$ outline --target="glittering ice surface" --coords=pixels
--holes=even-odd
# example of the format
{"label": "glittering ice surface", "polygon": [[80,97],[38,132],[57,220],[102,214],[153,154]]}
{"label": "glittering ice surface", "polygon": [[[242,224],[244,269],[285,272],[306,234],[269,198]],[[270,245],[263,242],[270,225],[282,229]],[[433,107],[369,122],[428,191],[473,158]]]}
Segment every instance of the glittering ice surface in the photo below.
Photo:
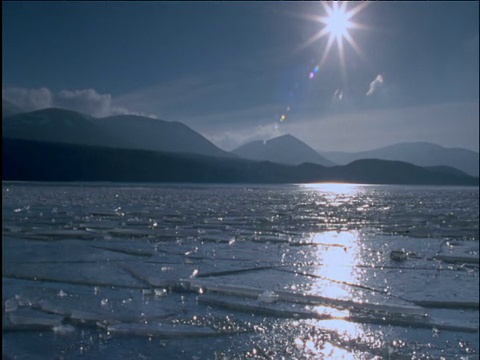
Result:
{"label": "glittering ice surface", "polygon": [[479,359],[479,188],[342,185],[334,184],[270,186],[87,184],[48,184],[3,182],[2,263],[3,357],[9,359],[114,359],[282,359]]}

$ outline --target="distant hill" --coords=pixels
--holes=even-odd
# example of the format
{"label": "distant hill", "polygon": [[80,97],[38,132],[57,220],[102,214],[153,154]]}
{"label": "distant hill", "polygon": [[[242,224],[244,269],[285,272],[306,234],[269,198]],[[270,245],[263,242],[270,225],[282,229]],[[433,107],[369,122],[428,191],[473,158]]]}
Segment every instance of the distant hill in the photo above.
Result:
{"label": "distant hill", "polygon": [[55,108],[50,108],[32,112],[13,115],[3,118],[2,125],[2,137],[18,139],[86,145],[104,146],[117,148],[138,149],[171,152],[189,152],[203,155],[232,157],[233,155],[218,148],[205,138],[185,125],[177,122],[170,122],[138,116],[125,115],[109,117],[100,119],[73,111]]}
{"label": "distant hill", "polygon": [[55,108],[49,108],[36,111],[13,115],[2,119],[2,138],[9,138],[50,142],[55,142],[88,145],[98,145],[112,147],[128,147],[129,144],[110,135],[95,123],[96,119],[90,116],[73,111]]}
{"label": "distant hill", "polygon": [[347,164],[353,161],[361,159],[373,159],[394,160],[407,162],[415,165],[427,167],[436,166],[446,166],[453,167],[473,176],[479,176],[479,153],[461,148],[446,148],[435,144],[423,142],[410,142],[408,143],[401,143],[372,150],[354,153],[344,152],[322,152],[323,156],[339,164]]}
{"label": "distant hill", "polygon": [[359,160],[344,166],[326,167],[309,163],[296,166],[282,165],[266,161],[262,162],[231,158],[125,149],[23,140],[3,138],[2,145],[2,180],[35,181],[100,181],[123,182],[167,182],[232,183],[289,183],[338,182],[380,184],[464,185],[478,186],[479,178],[441,170],[428,169],[402,162],[379,160]]}
{"label": "distant hill", "polygon": [[22,109],[9,101],[2,99],[2,118],[5,117],[24,112]]}
{"label": "distant hill", "polygon": [[295,165],[299,165],[303,163],[312,163],[327,166],[331,166],[335,165],[333,162],[325,158],[312,148],[300,140],[293,136],[288,134],[265,141],[254,141],[246,144],[232,151],[232,152],[240,157],[247,159],[261,161],[269,161],[281,164]]}
{"label": "distant hill", "polygon": [[445,167],[434,167],[430,168],[417,166],[406,162],[398,161],[371,159],[364,159],[362,160],[357,160],[346,165],[340,166],[333,168],[333,175],[336,180],[343,182],[374,183],[379,183],[379,179],[382,184],[428,184],[432,185],[449,184],[460,184],[465,180],[465,184],[478,184],[478,177],[472,177],[457,170]]}
{"label": "distant hill", "polygon": [[230,153],[222,150],[201,135],[182,123],[178,122],[171,122],[139,116],[127,115],[122,115],[98,119],[96,122],[105,132],[126,143],[130,144],[129,148],[136,149],[149,150],[165,152],[176,152],[191,153],[211,156],[228,157],[233,157]]}

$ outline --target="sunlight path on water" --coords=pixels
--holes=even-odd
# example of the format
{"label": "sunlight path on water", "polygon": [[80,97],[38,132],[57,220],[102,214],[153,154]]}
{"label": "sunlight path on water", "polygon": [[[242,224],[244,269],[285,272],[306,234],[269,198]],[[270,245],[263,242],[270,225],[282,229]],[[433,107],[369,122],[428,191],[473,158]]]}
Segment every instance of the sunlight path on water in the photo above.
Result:
{"label": "sunlight path on water", "polygon": [[318,285],[312,284],[312,293],[325,295],[334,298],[344,298],[350,296],[349,289],[344,286],[339,282],[345,282],[354,283],[358,281],[358,276],[355,272],[356,265],[360,265],[362,260],[360,256],[360,244],[357,242],[358,232],[323,232],[325,233],[314,234],[312,239],[309,243],[315,245],[311,253],[312,261],[322,265],[315,269],[313,274],[320,279],[334,279],[338,282],[331,282],[327,285],[323,282],[319,282]]}

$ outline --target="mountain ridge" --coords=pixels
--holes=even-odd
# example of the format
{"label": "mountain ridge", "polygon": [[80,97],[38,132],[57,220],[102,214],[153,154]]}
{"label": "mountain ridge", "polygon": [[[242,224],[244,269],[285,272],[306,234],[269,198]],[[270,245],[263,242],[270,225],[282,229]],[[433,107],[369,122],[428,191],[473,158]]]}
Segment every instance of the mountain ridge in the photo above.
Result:
{"label": "mountain ridge", "polygon": [[[232,158],[239,157],[259,161],[268,161],[289,165],[299,165],[303,163],[313,163],[325,166],[345,165],[358,159],[381,159],[407,162],[422,167],[450,167],[442,171],[452,174],[456,172],[453,169],[478,177],[479,169],[479,154],[463,148],[448,148],[428,142],[411,142],[399,143],[371,150],[356,153],[348,152],[319,152],[297,138],[289,134],[284,135],[264,141],[253,141],[230,152],[220,149],[202,135],[180,122],[173,122],[136,115],[120,115],[98,118],[70,110],[55,108],[49,108],[30,112],[13,114],[2,118],[2,137],[49,142],[60,142],[94,146],[102,146],[164,152],[196,153],[210,156]],[[9,105],[9,101],[3,100],[3,104]]]}
{"label": "mountain ridge", "polygon": [[202,135],[180,122],[173,122],[134,115],[118,115],[98,119],[97,123],[106,131],[118,138],[131,143],[133,149],[140,149],[158,151],[167,151],[193,153],[197,153],[205,155],[216,156],[232,157],[232,155],[216,146]]}
{"label": "mountain ridge", "polygon": [[2,142],[2,181],[100,181],[123,182],[189,182],[212,183],[297,183],[336,182],[382,184],[437,185],[463,185],[478,186],[480,179],[468,175],[450,174],[420,167],[404,162],[372,159],[368,160],[359,160],[347,165],[329,167],[308,163],[296,166],[275,164],[267,161],[262,162],[184,153],[166,153],[144,150],[120,149],[116,148],[23,140],[4,138]]}
{"label": "mountain ridge", "polygon": [[51,142],[60,142],[84,145],[97,145],[101,144],[108,147],[124,147],[129,145],[129,144],[115,138],[101,129],[99,126],[94,123],[94,118],[88,115],[74,111],[57,108],[48,108],[30,112],[11,115],[2,119],[2,138],[6,137],[10,138]]}
{"label": "mountain ridge", "polygon": [[250,142],[239,147],[233,150],[232,153],[245,159],[261,161],[272,161],[280,164],[295,165],[299,165],[306,162],[314,163],[325,166],[333,166],[335,163],[325,158],[307,144],[290,134],[287,134],[264,141],[260,140]]}
{"label": "mountain ridge", "polygon": [[321,152],[323,156],[339,164],[347,164],[356,160],[370,158],[404,161],[423,167],[434,166],[446,166],[453,167],[470,175],[475,176],[479,176],[479,153],[466,149],[457,147],[453,148],[449,148],[429,142],[402,142],[371,150],[358,152]]}
{"label": "mountain ridge", "polygon": [[103,146],[118,148],[126,148],[159,151],[184,152],[194,152],[205,155],[216,156],[232,157],[233,155],[217,147],[203,136],[182,123],[176,122],[171,122],[134,115],[119,115],[102,118],[98,118],[74,111],[57,108],[49,108],[31,112],[16,114],[2,118],[2,137],[37,141],[70,143],[80,145]]}

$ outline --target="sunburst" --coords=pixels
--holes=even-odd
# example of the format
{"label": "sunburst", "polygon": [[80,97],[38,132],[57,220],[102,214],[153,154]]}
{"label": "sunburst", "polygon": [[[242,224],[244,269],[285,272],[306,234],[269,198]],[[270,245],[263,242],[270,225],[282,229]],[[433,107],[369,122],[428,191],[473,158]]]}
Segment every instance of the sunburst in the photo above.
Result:
{"label": "sunburst", "polygon": [[336,40],[339,47],[343,38],[350,37],[348,30],[354,25],[350,20],[353,14],[346,12],[346,3],[339,4],[338,2],[334,2],[332,6],[324,5],[324,7],[328,15],[320,20],[326,25],[325,30],[326,33],[330,34],[330,41]]}
{"label": "sunburst", "polygon": [[323,24],[323,28],[305,42],[300,48],[304,48],[310,45],[327,35],[329,36],[325,50],[318,66],[322,65],[328,56],[333,44],[336,43],[338,48],[342,68],[344,68],[345,59],[344,58],[344,39],[348,42],[351,47],[355,50],[357,54],[364,58],[358,46],[353,39],[350,33],[350,29],[363,29],[368,27],[352,21],[352,18],[367,6],[369,2],[363,2],[351,9],[347,9],[347,2],[332,1],[334,2],[321,1],[321,3],[326,14],[325,16],[308,15],[306,18]]}

